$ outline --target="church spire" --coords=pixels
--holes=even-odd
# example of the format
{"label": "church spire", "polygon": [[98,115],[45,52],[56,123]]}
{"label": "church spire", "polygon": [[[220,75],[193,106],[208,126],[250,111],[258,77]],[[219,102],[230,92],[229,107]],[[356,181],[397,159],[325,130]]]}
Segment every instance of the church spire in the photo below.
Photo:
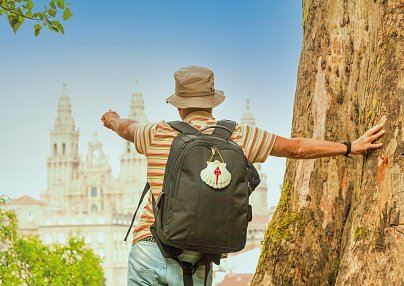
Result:
{"label": "church spire", "polygon": [[253,113],[251,112],[250,107],[250,101],[248,98],[246,101],[246,109],[242,115],[241,122],[242,124],[246,124],[254,126],[256,125],[255,117]]}
{"label": "church spire", "polygon": [[72,116],[72,112],[70,100],[67,93],[67,85],[64,83],[63,85],[61,97],[60,96],[59,101],[57,109],[57,115],[54,124],[53,131],[62,132],[76,132],[76,129],[74,120]]}
{"label": "church spire", "polygon": [[[144,110],[144,102],[142,93],[138,92],[134,92],[131,97],[130,110],[129,118],[133,119],[134,120],[138,123],[146,123],[148,120]],[[139,83],[139,80],[135,79],[136,87]]]}

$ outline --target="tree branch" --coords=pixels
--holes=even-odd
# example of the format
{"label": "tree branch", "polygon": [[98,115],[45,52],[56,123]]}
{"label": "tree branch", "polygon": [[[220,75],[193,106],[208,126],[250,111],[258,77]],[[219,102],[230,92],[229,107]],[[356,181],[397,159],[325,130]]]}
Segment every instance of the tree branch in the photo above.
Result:
{"label": "tree branch", "polygon": [[[9,8],[2,5],[2,1],[0,1],[0,7],[5,10],[17,16],[22,16],[24,18],[32,20],[37,20],[37,21],[41,20],[39,18],[35,18],[24,15],[26,14],[21,14],[17,12],[16,13],[17,8]],[[22,6],[18,7],[19,8]]]}

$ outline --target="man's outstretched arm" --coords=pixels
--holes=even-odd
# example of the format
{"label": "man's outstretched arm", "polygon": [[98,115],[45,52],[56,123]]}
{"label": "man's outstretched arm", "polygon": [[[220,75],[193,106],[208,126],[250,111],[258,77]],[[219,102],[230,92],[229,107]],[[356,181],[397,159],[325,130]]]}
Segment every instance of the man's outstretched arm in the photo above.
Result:
{"label": "man's outstretched arm", "polygon": [[121,119],[119,115],[116,112],[112,111],[108,111],[101,117],[101,121],[102,121],[105,127],[114,131],[120,136],[126,140],[132,142],[134,142],[135,121],[130,119]]}
{"label": "man's outstretched arm", "polygon": [[[341,155],[344,155],[347,151],[347,146],[341,143],[327,141],[323,141],[314,139],[296,138],[289,139],[278,136],[271,152],[271,156],[284,157],[295,159],[311,159]],[[351,143],[351,154],[364,154],[367,150],[379,148],[384,144],[380,143],[372,143],[381,137],[385,132],[382,124],[373,127],[367,131],[360,137]]]}

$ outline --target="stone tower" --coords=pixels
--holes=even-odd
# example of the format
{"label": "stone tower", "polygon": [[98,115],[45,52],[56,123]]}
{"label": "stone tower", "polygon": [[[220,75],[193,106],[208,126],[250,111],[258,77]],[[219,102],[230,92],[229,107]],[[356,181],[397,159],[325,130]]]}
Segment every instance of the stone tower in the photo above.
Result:
{"label": "stone tower", "polygon": [[[256,162],[255,166],[260,176],[261,182],[259,186],[258,186],[250,197],[250,201],[253,209],[253,215],[259,216],[268,215],[269,211],[267,205],[267,192],[268,188],[267,183],[267,177],[261,170],[261,164]],[[255,117],[250,108],[250,102],[247,98],[246,105],[246,110],[242,113],[241,124],[246,124],[254,126],[256,125]]]}
{"label": "stone tower", "polygon": [[66,201],[67,192],[70,188],[72,183],[77,177],[77,171],[79,164],[79,154],[78,149],[79,131],[75,124],[72,114],[70,99],[67,94],[66,84],[63,84],[62,92],[57,109],[57,115],[53,127],[50,131],[50,154],[47,163],[47,189],[41,195],[41,200],[48,204],[48,211],[51,213],[63,213],[67,207],[67,199]]}
{"label": "stone tower", "polygon": [[250,108],[250,102],[248,98],[246,101],[246,110],[243,112],[241,120],[241,124],[247,124],[253,126],[257,125],[256,124],[255,117]]}
{"label": "stone tower", "polygon": [[69,206],[69,210],[76,210],[78,214],[83,213],[95,215],[96,214],[106,214],[118,212],[121,206],[119,202],[121,198],[119,194],[119,187],[112,175],[112,170],[102,149],[102,143],[98,140],[96,131],[95,133],[94,131],[92,140],[88,144],[88,151],[85,160],[81,162],[79,170],[79,178],[73,186],[69,195],[71,206]]}
{"label": "stone tower", "polygon": [[[146,158],[135,151],[135,145],[131,142],[125,142],[123,152],[120,158],[120,168],[119,181],[124,198],[123,203],[123,213],[133,213],[137,205],[145,183],[146,183]],[[134,120],[138,123],[146,123],[148,120],[144,110],[144,104],[143,95],[137,91],[131,95],[130,111],[128,117],[129,118]]]}

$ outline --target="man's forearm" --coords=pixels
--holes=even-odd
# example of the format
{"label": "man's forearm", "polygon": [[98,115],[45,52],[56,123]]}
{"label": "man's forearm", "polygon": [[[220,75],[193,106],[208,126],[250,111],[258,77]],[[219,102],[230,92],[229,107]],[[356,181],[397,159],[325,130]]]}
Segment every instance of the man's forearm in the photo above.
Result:
{"label": "man's forearm", "polygon": [[[290,139],[279,136],[277,136],[271,154],[272,156],[283,157],[294,159],[311,159],[341,155],[347,154],[347,145],[340,143],[327,141],[323,141],[314,139],[296,138]],[[351,144],[350,154],[356,155],[365,153],[366,151],[382,147],[383,143],[375,142],[386,132],[383,128],[383,124],[379,124],[367,130],[364,134],[354,141]]]}
{"label": "man's forearm", "polygon": [[344,155],[347,150],[347,146],[341,143],[327,141],[323,141],[314,139],[296,138],[291,140],[296,142],[297,149],[295,153],[296,159],[312,159],[324,157],[329,157],[333,156]]}
{"label": "man's forearm", "polygon": [[134,142],[134,137],[135,123],[137,123],[133,120],[129,119],[113,118],[110,122],[111,129],[117,133],[120,136],[125,139],[129,141]]}

